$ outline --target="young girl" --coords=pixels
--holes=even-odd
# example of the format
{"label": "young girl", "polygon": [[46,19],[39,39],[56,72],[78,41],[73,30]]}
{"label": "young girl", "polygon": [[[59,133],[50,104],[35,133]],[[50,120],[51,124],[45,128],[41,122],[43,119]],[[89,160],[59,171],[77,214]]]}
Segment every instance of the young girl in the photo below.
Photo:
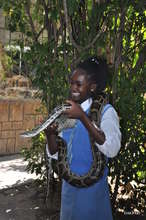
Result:
{"label": "young girl", "polygon": [[[100,128],[95,125],[88,116],[92,104],[94,100],[102,96],[106,86],[106,81],[108,68],[106,62],[100,58],[91,57],[78,65],[76,69],[72,73],[70,77],[70,100],[65,101],[70,104],[72,107],[64,112],[68,118],[72,118],[77,119],[76,126],[73,128],[67,129],[62,131],[61,136],[67,143],[69,167],[72,172],[78,175],[83,175],[87,173],[91,167],[93,158],[92,157],[92,153],[90,139],[91,136],[97,148],[105,155],[106,159],[116,156],[120,148],[121,136],[119,128],[119,120],[116,112],[110,104],[104,104],[101,113]],[[83,187],[79,188],[69,184],[69,183],[63,179],[61,199],[61,207],[60,220],[112,220],[112,214],[110,202],[108,185],[107,181],[108,169],[106,165],[103,174],[96,183],[87,187]],[[46,131],[48,147],[47,151],[49,155],[55,154],[58,150],[56,139],[56,125],[52,124]]]}

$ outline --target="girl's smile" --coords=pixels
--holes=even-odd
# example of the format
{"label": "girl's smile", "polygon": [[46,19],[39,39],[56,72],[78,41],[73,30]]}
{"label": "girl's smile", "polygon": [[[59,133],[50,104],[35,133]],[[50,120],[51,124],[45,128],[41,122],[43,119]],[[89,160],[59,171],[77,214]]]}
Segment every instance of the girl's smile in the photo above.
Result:
{"label": "girl's smile", "polygon": [[86,74],[86,72],[81,69],[76,69],[73,73],[70,78],[70,89],[71,99],[76,102],[81,103],[90,97],[91,93],[90,91],[91,89],[91,83],[88,78]]}

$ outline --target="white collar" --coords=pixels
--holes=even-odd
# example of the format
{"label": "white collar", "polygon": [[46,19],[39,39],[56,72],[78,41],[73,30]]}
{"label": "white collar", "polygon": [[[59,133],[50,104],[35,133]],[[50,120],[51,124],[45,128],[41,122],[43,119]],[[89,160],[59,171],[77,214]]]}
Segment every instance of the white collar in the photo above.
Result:
{"label": "white collar", "polygon": [[81,104],[82,109],[85,111],[87,111],[90,107],[92,103],[92,98],[90,98],[86,100],[82,103]]}

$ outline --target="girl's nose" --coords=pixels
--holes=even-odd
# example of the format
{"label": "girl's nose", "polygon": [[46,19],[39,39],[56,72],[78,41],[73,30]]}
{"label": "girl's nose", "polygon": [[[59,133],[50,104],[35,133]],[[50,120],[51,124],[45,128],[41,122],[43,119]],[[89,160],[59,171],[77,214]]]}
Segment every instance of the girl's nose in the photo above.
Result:
{"label": "girl's nose", "polygon": [[76,92],[77,90],[77,85],[75,83],[71,85],[71,91]]}

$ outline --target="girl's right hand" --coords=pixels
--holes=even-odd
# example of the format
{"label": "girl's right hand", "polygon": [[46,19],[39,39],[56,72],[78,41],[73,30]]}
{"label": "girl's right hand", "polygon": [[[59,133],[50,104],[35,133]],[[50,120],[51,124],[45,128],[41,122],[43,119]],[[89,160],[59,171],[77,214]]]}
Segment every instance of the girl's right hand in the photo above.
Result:
{"label": "girl's right hand", "polygon": [[58,146],[56,141],[56,137],[58,133],[57,130],[58,125],[55,123],[53,123],[45,129],[44,132],[45,133],[48,146],[48,147],[50,154],[55,154],[58,150]]}
{"label": "girl's right hand", "polygon": [[58,125],[55,123],[53,123],[45,129],[44,132],[46,136],[54,135],[58,133],[57,131]]}
{"label": "girl's right hand", "polygon": [[68,118],[80,119],[81,121],[82,116],[85,114],[83,110],[80,105],[75,102],[71,100],[66,100],[66,103],[70,104],[71,106],[72,107],[64,111],[64,114],[67,115]]}

